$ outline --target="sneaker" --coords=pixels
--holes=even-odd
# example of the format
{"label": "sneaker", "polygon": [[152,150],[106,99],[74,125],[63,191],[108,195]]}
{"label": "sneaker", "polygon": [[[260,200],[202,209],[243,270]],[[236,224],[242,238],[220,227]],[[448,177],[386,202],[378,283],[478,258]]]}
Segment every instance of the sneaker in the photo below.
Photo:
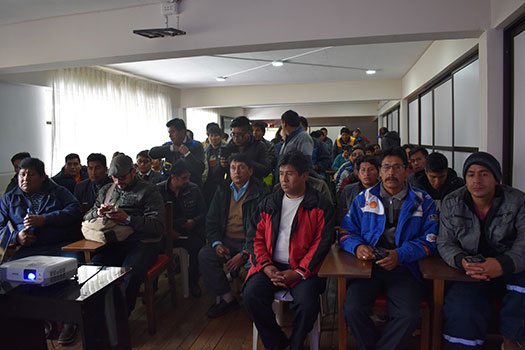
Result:
{"label": "sneaker", "polygon": [[227,303],[223,300],[221,299],[220,303],[218,304],[213,305],[209,310],[207,314],[209,318],[217,318],[222,316],[230,312],[236,311],[240,309],[240,305],[235,298],[232,302]]}
{"label": "sneaker", "polygon": [[75,339],[77,331],[77,325],[75,324],[70,324],[64,323],[58,339],[58,343],[62,345],[68,345],[73,343]]}
{"label": "sneaker", "polygon": [[512,340],[507,338],[504,338],[504,340],[501,346],[501,349],[504,350],[518,350],[525,349],[525,342],[521,342],[516,340]]}
{"label": "sneaker", "polygon": [[201,289],[200,289],[199,285],[192,285],[194,286],[190,286],[190,293],[192,297],[197,298],[201,297],[202,293]]}

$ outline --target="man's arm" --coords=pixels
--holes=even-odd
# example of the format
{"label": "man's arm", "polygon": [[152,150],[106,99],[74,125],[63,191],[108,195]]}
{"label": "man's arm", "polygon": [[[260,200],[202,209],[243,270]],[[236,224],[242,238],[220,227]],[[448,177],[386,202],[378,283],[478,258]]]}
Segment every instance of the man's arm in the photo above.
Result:
{"label": "man's arm", "polygon": [[516,231],[516,235],[513,243],[511,249],[496,257],[496,259],[500,264],[505,275],[518,273],[525,270],[525,202],[523,194],[522,197],[521,204],[517,206],[519,208],[515,218],[515,222],[514,227]]}
{"label": "man's arm", "polygon": [[196,188],[193,190],[196,198],[197,204],[197,211],[199,214],[192,219],[194,220],[196,225],[204,224],[205,220],[205,216],[207,212],[207,209],[206,204],[204,198],[200,189]]}
{"label": "man's arm", "polygon": [[196,174],[202,176],[205,167],[204,162],[204,152],[202,144],[198,141],[193,148],[188,152],[190,152],[187,157],[183,156],[189,169],[192,174]]}
{"label": "man's arm", "polygon": [[68,226],[80,222],[82,217],[82,210],[80,204],[76,198],[66,189],[57,185],[55,192],[55,194],[59,203],[63,204],[63,208],[58,210],[42,214],[44,218],[46,226],[48,224],[56,226]]}
{"label": "man's arm", "polygon": [[461,262],[464,257],[470,255],[465,251],[463,250],[457,236],[456,236],[452,219],[454,215],[454,209],[450,200],[444,200],[441,205],[440,216],[439,233],[436,240],[438,253],[446,263],[452,267],[464,270],[464,268]]}
{"label": "man's arm", "polygon": [[256,153],[255,159],[252,159],[251,158],[254,172],[254,175],[262,179],[271,171],[270,163],[270,159],[267,148],[261,141],[255,141],[255,155]]}
{"label": "man's arm", "polygon": [[368,245],[368,243],[362,238],[361,233],[361,219],[362,213],[359,201],[364,200],[363,198],[359,197],[353,201],[349,211],[345,215],[341,223],[339,232],[338,237],[339,242],[342,249],[355,255],[356,255],[356,250],[359,245]]}
{"label": "man's arm", "polygon": [[271,220],[271,216],[264,211],[266,200],[264,200],[259,206],[257,212],[253,215],[249,221],[248,229],[246,233],[246,243],[245,248],[250,254],[251,262],[254,267],[256,267],[257,271],[262,271],[266,266],[273,265],[273,262],[269,253],[266,248],[265,238],[266,220]]}
{"label": "man's arm", "polygon": [[130,226],[136,231],[146,233],[153,238],[157,237],[164,232],[165,205],[160,191],[153,184],[146,192],[142,200],[144,210],[143,215],[137,216],[131,216]]}
{"label": "man's arm", "polygon": [[222,241],[222,238],[221,217],[224,208],[223,207],[224,203],[221,203],[222,196],[220,186],[215,192],[205,219],[205,226],[207,237],[208,244],[212,244],[218,241]]}
{"label": "man's arm", "polygon": [[149,156],[154,159],[158,159],[165,158],[171,153],[170,144],[165,144],[161,146],[153,147],[149,152]]}
{"label": "man's arm", "polygon": [[400,247],[396,249],[398,256],[398,261],[399,263],[416,261],[433,254],[436,249],[436,236],[438,232],[438,218],[435,206],[435,204],[429,195],[426,195],[422,204],[423,214],[423,223],[420,229],[420,233],[411,239],[402,243]]}

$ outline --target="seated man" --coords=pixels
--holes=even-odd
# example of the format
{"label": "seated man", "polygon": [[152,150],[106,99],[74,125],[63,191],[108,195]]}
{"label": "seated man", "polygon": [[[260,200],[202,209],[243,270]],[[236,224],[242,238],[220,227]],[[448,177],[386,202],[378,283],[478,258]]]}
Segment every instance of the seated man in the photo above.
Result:
{"label": "seated man", "polygon": [[338,154],[334,160],[331,169],[335,171],[339,170],[340,167],[349,160],[350,154],[352,150],[352,146],[348,145],[344,147],[343,152]]}
{"label": "seated man", "polygon": [[[257,213],[253,216],[248,233],[248,239],[252,265],[249,271],[243,293],[244,304],[250,317],[254,321],[266,349],[284,349],[291,345],[291,349],[302,349],[305,338],[312,329],[320,309],[319,296],[325,289],[326,280],[316,275],[333,242],[334,226],[335,217],[333,207],[329,200],[311,187],[306,182],[309,172],[307,158],[300,151],[289,151],[279,161],[279,173],[282,190],[274,192],[262,202]],[[283,289],[288,289],[294,299],[290,307],[295,313],[291,338],[289,340],[277,323],[272,308],[274,293]]]}
{"label": "seated man", "polygon": [[445,340],[444,349],[480,349],[484,341],[491,312],[490,297],[499,297],[503,299],[503,306],[499,315],[500,331],[504,338],[502,349],[524,349],[525,342],[525,194],[517,189],[500,184],[502,175],[500,165],[492,155],[484,152],[478,152],[471,155],[466,159],[462,172],[467,185],[445,197],[441,205],[440,228],[437,243],[439,253],[447,264],[464,272],[481,283],[463,282],[451,282],[446,291],[443,313],[444,324],[443,333]]}
{"label": "seated man", "polygon": [[343,218],[350,208],[353,201],[361,191],[375,186],[379,180],[379,164],[377,158],[374,156],[359,156],[355,161],[355,165],[357,170],[359,181],[355,183],[351,183],[344,187],[338,201],[338,210],[336,223],[340,224]]}
{"label": "seated man", "polygon": [[0,205],[0,231],[4,234],[9,234],[9,230],[4,230],[10,221],[13,225],[15,231],[12,236],[12,242],[20,246],[20,248],[11,259],[15,259],[35,255],[47,255],[64,256],[61,247],[80,239],[80,224],[82,215],[80,205],[73,195],[62,186],[57,185],[46,176],[43,162],[36,158],[25,158],[19,163],[18,186],[2,198]]}
{"label": "seated man", "polygon": [[75,186],[74,195],[82,205],[83,203],[87,203],[89,208],[92,207],[97,197],[99,190],[105,185],[113,182],[107,175],[106,157],[102,154],[98,153],[93,153],[88,156],[87,161],[88,166],[87,169],[89,178],[79,183]]}
{"label": "seated man", "polygon": [[[109,172],[114,184],[107,184],[100,190],[94,205],[84,216],[84,220],[89,220],[104,216],[123,225],[127,225],[133,227],[133,232],[126,240],[118,242],[104,248],[92,258],[92,262],[96,264],[114,266],[131,267],[133,271],[125,278],[125,289],[128,315],[133,311],[139,290],[148,269],[156,260],[159,253],[160,243],[164,229],[164,222],[165,206],[161,195],[155,185],[136,178],[136,172],[131,158],[125,155],[119,155],[111,160]],[[112,191],[108,203],[104,203],[108,191]]]}
{"label": "seated man", "polygon": [[80,158],[78,154],[72,153],[66,156],[65,159],[66,163],[59,173],[52,177],[53,181],[69,190],[73,195],[76,184],[88,178],[88,176],[86,167],[81,165]]}
{"label": "seated man", "polygon": [[155,172],[157,171],[152,170],[152,160],[148,154],[148,150],[145,150],[138,153],[136,158],[137,170],[137,175],[141,179],[145,181],[149,182],[153,184],[156,184],[162,181],[160,172]]}
{"label": "seated man", "polygon": [[164,144],[162,146],[154,147],[149,151],[149,156],[152,158],[165,158],[166,163],[173,164],[176,160],[181,159],[187,162],[187,166],[191,174],[190,180],[200,187],[202,184],[202,174],[204,170],[204,150],[201,143],[188,137],[186,133],[186,126],[184,120],[177,118],[167,121],[166,125],[171,141]]}
{"label": "seated man", "polygon": [[31,157],[29,153],[27,152],[21,152],[16,154],[11,158],[11,162],[13,166],[15,174],[14,175],[11,179],[10,182],[6,188],[5,193],[7,193],[18,186],[18,178],[19,164],[23,159]]}
{"label": "seated man", "polygon": [[419,172],[414,175],[414,187],[422,189],[432,197],[436,205],[437,210],[439,211],[441,201],[445,198],[446,195],[456,190],[464,185],[464,180],[457,176],[454,170],[448,167],[448,159],[441,153],[434,152],[427,156],[425,168],[424,172]]}
{"label": "seated man", "polygon": [[[371,279],[349,279],[347,295],[343,308],[344,316],[361,349],[381,349],[388,350],[401,348],[418,326],[420,312],[419,305],[423,297],[424,288],[417,263],[419,259],[430,255],[434,252],[438,221],[433,201],[426,193],[410,187],[406,182],[408,161],[404,150],[398,147],[385,150],[382,156],[380,171],[381,182],[359,194],[352,204],[341,224],[339,240],[342,249],[355,255],[360,260],[374,260]],[[379,294],[386,294],[389,318],[382,335],[379,335],[369,314],[371,307]]]}
{"label": "seated man", "polygon": [[202,193],[198,186],[190,182],[190,173],[184,161],[178,160],[172,166],[170,172],[170,177],[168,180],[158,183],[156,187],[160,190],[165,202],[169,201],[173,202],[173,219],[174,229],[182,238],[174,240],[174,246],[178,247],[182,247],[188,251],[190,257],[189,274],[189,286],[191,295],[195,297],[201,297],[201,291],[199,285],[199,276],[198,256],[199,250],[205,245],[205,238],[204,221],[207,209]]}
{"label": "seated man", "polygon": [[342,153],[345,147],[348,146],[353,146],[350,144],[351,138],[350,133],[350,129],[347,127],[342,127],[340,131],[340,137],[338,137],[335,141],[333,145],[332,157],[334,161],[338,154]]}
{"label": "seated man", "polygon": [[206,228],[208,244],[199,251],[199,265],[208,295],[215,298],[220,295],[220,302],[212,306],[207,313],[209,318],[217,318],[227,313],[238,309],[239,305],[232,293],[224,269],[224,264],[229,271],[237,273],[239,268],[245,265],[248,259],[248,249],[246,245],[246,234],[249,221],[256,211],[258,205],[267,193],[266,185],[260,180],[252,175],[254,171],[250,159],[244,153],[238,153],[230,156],[230,171],[231,183],[223,185],[217,189],[209,208],[206,218]]}
{"label": "seated man", "polygon": [[426,165],[426,158],[428,155],[428,151],[423,147],[415,147],[410,150],[409,155],[409,162],[411,166],[411,173],[408,178],[408,182],[411,186],[415,186],[415,182],[416,176],[424,176],[424,172]]}

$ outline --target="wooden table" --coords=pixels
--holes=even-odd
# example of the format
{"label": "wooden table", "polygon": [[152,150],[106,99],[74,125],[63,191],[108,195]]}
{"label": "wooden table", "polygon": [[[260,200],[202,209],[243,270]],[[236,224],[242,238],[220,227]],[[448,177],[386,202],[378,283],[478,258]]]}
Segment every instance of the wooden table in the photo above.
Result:
{"label": "wooden table", "polygon": [[97,252],[102,249],[105,245],[105,243],[98,242],[84,239],[77,241],[70,244],[62,247],[62,251],[70,251],[83,252],[86,264],[91,261],[91,255]]}
{"label": "wooden table", "polygon": [[338,328],[339,340],[338,342],[340,350],[346,350],[347,344],[347,327],[343,317],[342,309],[346,295],[346,288],[347,278],[371,278],[372,266],[372,262],[357,259],[353,254],[343,251],[338,245],[334,245],[326,257],[322,265],[318,275],[322,277],[336,277],[338,288],[337,294],[338,306]]}
{"label": "wooden table", "polygon": [[420,270],[424,278],[433,280],[433,321],[431,346],[432,350],[441,350],[442,334],[442,312],[444,300],[445,281],[458,281],[477,282],[479,281],[466,275],[465,272],[451,267],[444,262],[437,254],[419,261]]}

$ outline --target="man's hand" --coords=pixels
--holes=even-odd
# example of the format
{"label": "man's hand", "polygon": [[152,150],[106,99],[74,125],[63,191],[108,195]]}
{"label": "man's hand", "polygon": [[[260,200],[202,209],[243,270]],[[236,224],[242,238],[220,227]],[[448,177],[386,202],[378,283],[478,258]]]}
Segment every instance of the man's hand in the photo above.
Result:
{"label": "man's hand", "polygon": [[114,211],[115,205],[113,204],[102,204],[97,210],[97,215],[100,216],[105,216],[105,214],[110,212],[113,211]]}
{"label": "man's hand", "polygon": [[373,248],[367,245],[359,245],[356,249],[356,256],[358,259],[365,260],[373,260],[375,257],[373,252]]}
{"label": "man's hand", "polygon": [[181,147],[174,144],[171,144],[170,147],[170,151],[175,152],[179,152],[179,148]]}
{"label": "man's hand", "polygon": [[287,286],[284,281],[286,279],[274,265],[267,265],[263,270],[264,274],[265,273],[275,286],[286,288]]}
{"label": "man's hand", "polygon": [[376,264],[380,266],[386,270],[389,271],[393,270],[398,264],[398,254],[396,250],[395,249],[393,250],[388,250],[386,251],[390,254],[385,258],[377,261]]}
{"label": "man's hand", "polygon": [[42,215],[26,215],[24,219],[24,226],[27,228],[36,228],[44,226],[45,222],[45,217]]}
{"label": "man's hand", "polygon": [[117,210],[116,212],[110,212],[106,213],[106,217],[123,224],[128,217],[129,216],[125,211],[121,210]]}
{"label": "man's hand", "polygon": [[215,246],[216,253],[219,257],[223,257],[224,259],[228,254],[229,256],[230,252],[228,248],[221,244],[219,244]]}
{"label": "man's hand", "polygon": [[219,162],[220,162],[220,166],[224,168],[227,168],[228,166],[228,160],[224,157],[220,157]]}
{"label": "man's hand", "polygon": [[303,278],[302,277],[298,272],[297,272],[293,270],[284,270],[277,273],[284,277],[284,281],[285,285],[289,286],[293,284],[295,282]]}
{"label": "man's hand", "polygon": [[191,219],[189,219],[182,225],[180,226],[183,228],[189,230],[193,229],[195,225],[195,220]]}
{"label": "man's hand", "polygon": [[475,279],[481,280],[490,281],[490,279],[500,277],[503,273],[502,267],[498,261],[494,258],[486,258],[486,261],[482,263],[470,263],[465,261],[465,259],[462,259],[462,264],[466,271],[467,275]]}
{"label": "man's hand", "polygon": [[37,237],[29,232],[29,228],[27,227],[26,227],[17,234],[16,239],[20,245],[25,246],[30,246],[34,244],[37,240]]}
{"label": "man's hand", "polygon": [[178,147],[178,151],[181,155],[185,155],[188,151],[189,153],[189,150],[187,146],[183,144],[182,144]]}
{"label": "man's hand", "polygon": [[230,272],[231,271],[236,270],[243,266],[245,262],[243,258],[242,257],[241,253],[239,253],[237,254],[226,262],[226,266]]}

